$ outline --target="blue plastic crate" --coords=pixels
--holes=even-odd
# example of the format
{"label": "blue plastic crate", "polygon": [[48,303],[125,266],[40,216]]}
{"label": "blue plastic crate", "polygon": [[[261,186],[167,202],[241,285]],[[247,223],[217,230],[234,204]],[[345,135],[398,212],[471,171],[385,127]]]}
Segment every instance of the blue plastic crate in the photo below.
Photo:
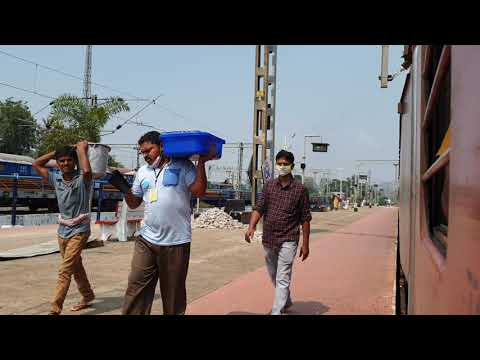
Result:
{"label": "blue plastic crate", "polygon": [[197,131],[177,131],[175,132],[165,132],[161,134],[160,138],[163,144],[163,148],[165,155],[174,158],[189,158],[195,155],[205,155],[209,153],[211,144],[215,144],[216,148],[216,159],[221,159],[223,145],[226,141],[207,132]]}

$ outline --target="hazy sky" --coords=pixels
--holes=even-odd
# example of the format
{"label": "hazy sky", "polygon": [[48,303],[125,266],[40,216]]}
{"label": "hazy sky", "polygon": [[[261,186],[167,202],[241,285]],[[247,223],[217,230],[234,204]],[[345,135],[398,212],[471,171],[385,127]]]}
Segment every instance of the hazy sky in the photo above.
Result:
{"label": "hazy sky", "polygon": [[[321,135],[324,142],[330,143],[329,153],[312,153],[307,145],[307,169],[343,168],[343,176],[350,176],[354,172],[355,159],[396,159],[398,155],[398,121],[397,106],[405,77],[404,73],[389,84],[388,89],[381,89],[378,77],[380,70],[380,46],[279,46],[278,50],[277,77],[276,147],[277,152],[283,144],[285,136],[295,135],[292,148],[298,168],[303,154],[304,135]],[[167,131],[182,130],[202,130],[211,132],[229,142],[252,142],[255,46],[99,46],[93,46],[92,81],[123,92],[115,92],[92,84],[92,93],[101,98],[111,96],[122,96],[126,99],[133,99],[126,92],[137,97],[152,99],[163,93],[156,103],[145,110],[135,120]],[[5,83],[54,97],[66,93],[82,95],[83,82],[36,66],[0,53],[0,83]],[[83,78],[85,46],[0,46],[0,50]],[[50,99],[0,85],[0,99],[10,98],[26,100],[33,114],[49,104]],[[129,124],[116,133],[102,138],[104,143],[135,143],[149,128]],[[392,165],[372,166],[372,177],[379,182],[393,180],[394,170]],[[216,166],[237,166],[237,149],[225,149],[222,159],[211,163]],[[392,46],[390,52],[390,73],[397,71],[401,63],[402,46]],[[114,153],[127,166],[132,166],[136,158],[134,150],[114,148]],[[129,102],[132,111],[119,115],[124,120],[149,103],[144,101]],[[105,128],[112,129],[123,121],[114,118]],[[247,168],[251,153],[251,148],[245,150],[244,164]],[[35,117],[39,119],[48,116],[49,107]],[[215,177],[223,177],[225,173],[218,170]]]}

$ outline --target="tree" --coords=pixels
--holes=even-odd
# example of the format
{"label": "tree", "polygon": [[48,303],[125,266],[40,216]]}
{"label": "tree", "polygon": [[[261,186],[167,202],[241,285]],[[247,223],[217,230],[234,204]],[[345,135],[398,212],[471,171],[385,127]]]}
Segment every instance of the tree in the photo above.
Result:
{"label": "tree", "polygon": [[101,138],[100,132],[110,118],[114,115],[124,111],[129,111],[129,107],[125,101],[119,98],[111,98],[101,105],[90,107],[83,99],[70,95],[62,95],[52,102],[52,109],[48,118],[44,121],[44,125],[40,130],[40,145],[38,151],[38,155],[51,151],[60,146],[74,144],[83,138],[91,142],[100,142]]}
{"label": "tree", "polygon": [[35,147],[37,138],[37,125],[26,103],[19,101],[13,101],[11,97],[2,102],[0,100],[0,152],[21,155],[31,155]]}
{"label": "tree", "polygon": [[113,167],[120,168],[124,168],[124,165],[120,162],[118,161],[114,155],[110,155],[109,153],[108,157],[108,161],[107,165]]}
{"label": "tree", "polygon": [[309,194],[310,197],[317,196],[319,195],[318,188],[314,181],[314,179],[315,178],[306,176],[305,178],[304,185],[307,190],[308,190]]}

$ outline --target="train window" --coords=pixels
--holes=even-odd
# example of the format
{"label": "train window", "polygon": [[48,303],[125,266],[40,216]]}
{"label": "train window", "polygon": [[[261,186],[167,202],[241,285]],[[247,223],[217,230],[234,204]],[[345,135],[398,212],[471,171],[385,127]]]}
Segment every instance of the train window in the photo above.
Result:
{"label": "train window", "polygon": [[422,135],[424,154],[424,167],[422,179],[425,196],[425,202],[426,218],[431,239],[441,253],[446,257],[447,251],[448,222],[449,174],[450,136],[451,132],[450,127],[451,114],[450,109],[451,87],[450,56],[450,47],[445,45],[427,47],[428,57],[425,64],[424,76],[426,87],[426,107],[422,127]]}

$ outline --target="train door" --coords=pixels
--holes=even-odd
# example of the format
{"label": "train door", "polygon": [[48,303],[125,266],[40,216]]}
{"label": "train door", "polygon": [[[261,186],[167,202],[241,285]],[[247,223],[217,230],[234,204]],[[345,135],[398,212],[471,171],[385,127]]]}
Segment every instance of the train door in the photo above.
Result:
{"label": "train door", "polygon": [[421,122],[423,111],[422,75],[421,71],[422,67],[422,46],[415,46],[413,50],[411,72],[412,92],[411,102],[412,100],[411,133],[410,164],[410,205],[409,209],[410,215],[410,225],[409,259],[408,305],[407,313],[414,314],[415,310],[414,306],[415,296],[415,278],[416,252],[415,254],[416,243],[417,225],[416,221],[419,209],[418,207],[419,173],[419,145],[418,127]]}

